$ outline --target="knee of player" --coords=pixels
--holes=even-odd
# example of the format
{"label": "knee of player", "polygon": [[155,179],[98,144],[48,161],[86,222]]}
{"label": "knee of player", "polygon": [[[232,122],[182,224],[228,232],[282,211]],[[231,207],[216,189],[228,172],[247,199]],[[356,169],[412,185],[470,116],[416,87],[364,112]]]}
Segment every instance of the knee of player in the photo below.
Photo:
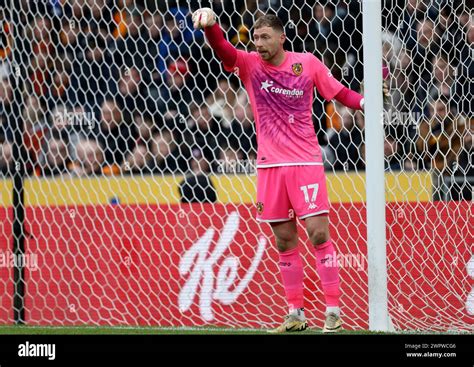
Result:
{"label": "knee of player", "polygon": [[314,246],[318,246],[328,241],[329,239],[329,232],[327,229],[323,228],[317,228],[308,231],[308,235],[310,240],[313,245]]}
{"label": "knee of player", "polygon": [[297,246],[297,242],[298,240],[296,235],[292,235],[288,235],[280,236],[276,237],[276,245],[279,252],[285,252],[290,250],[296,247]]}

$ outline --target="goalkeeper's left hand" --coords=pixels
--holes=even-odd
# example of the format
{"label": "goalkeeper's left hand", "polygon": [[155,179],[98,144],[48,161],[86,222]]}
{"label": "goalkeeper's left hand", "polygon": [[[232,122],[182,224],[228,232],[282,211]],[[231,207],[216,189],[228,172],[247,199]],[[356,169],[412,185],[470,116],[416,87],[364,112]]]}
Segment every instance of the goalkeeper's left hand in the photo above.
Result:
{"label": "goalkeeper's left hand", "polygon": [[[391,94],[387,83],[384,79],[382,86],[383,102],[384,104],[389,102],[390,100]],[[361,82],[360,87],[360,92],[363,96],[364,92],[364,82]],[[361,102],[361,107],[364,108],[365,100],[365,98],[363,98]]]}
{"label": "goalkeeper's left hand", "polygon": [[384,101],[384,103],[388,103],[391,96],[391,95],[387,82],[384,80],[383,82],[382,89]]}

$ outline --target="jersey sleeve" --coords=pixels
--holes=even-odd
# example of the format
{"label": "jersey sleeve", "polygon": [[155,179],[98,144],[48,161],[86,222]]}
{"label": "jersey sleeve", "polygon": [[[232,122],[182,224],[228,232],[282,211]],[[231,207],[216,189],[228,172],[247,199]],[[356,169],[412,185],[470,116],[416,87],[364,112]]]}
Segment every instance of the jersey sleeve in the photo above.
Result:
{"label": "jersey sleeve", "polygon": [[254,52],[250,53],[242,50],[237,50],[237,55],[236,60],[233,66],[228,65],[224,65],[224,69],[229,72],[234,72],[239,78],[243,80],[247,78],[251,69],[252,62],[254,62],[255,57]]}
{"label": "jersey sleeve", "polygon": [[318,92],[321,96],[327,100],[331,100],[345,87],[340,82],[333,77],[329,69],[314,55],[310,54],[311,60],[313,82]]}

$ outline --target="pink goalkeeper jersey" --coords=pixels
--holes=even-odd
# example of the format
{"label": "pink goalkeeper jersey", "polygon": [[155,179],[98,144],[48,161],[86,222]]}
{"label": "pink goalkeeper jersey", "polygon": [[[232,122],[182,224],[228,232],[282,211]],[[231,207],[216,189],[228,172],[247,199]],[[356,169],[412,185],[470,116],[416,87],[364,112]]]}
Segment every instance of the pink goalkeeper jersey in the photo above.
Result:
{"label": "pink goalkeeper jersey", "polygon": [[315,86],[323,98],[331,100],[344,86],[332,76],[329,70],[320,60],[310,53],[285,52],[285,61],[279,66],[275,66],[263,61],[257,52],[250,53],[238,50],[235,64],[233,68],[226,67],[226,71],[234,71],[242,81],[248,93],[255,119],[258,145],[257,162],[257,168],[296,165],[322,165],[321,149],[318,143],[312,120],[312,106]]}

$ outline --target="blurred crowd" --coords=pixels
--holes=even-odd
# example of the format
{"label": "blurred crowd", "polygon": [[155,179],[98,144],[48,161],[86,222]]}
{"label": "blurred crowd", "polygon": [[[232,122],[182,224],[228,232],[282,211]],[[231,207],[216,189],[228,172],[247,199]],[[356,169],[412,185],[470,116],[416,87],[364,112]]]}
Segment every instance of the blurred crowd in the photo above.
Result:
{"label": "blurred crowd", "polygon": [[[22,0],[22,6],[15,10],[21,19],[20,36],[13,34],[12,12],[0,7],[0,176],[10,176],[14,171],[13,142],[18,118],[23,122],[27,174],[39,176],[69,174],[77,176],[135,174],[185,174],[193,182],[182,182],[182,195],[193,200],[193,187],[210,186],[206,174],[210,172],[220,173],[225,167],[244,173],[252,167],[228,163],[255,161],[257,148],[252,112],[245,92],[236,76],[226,73],[206,43],[202,31],[192,29],[191,10],[208,5],[206,1],[90,0]],[[441,178],[445,176],[474,177],[472,166],[474,47],[474,24],[464,1],[421,0],[394,0],[385,2],[383,14],[383,60],[391,96],[385,107],[385,162],[387,170],[433,170]],[[360,91],[363,80],[362,20],[361,1],[213,0],[212,5],[229,40],[238,48],[252,50],[252,25],[259,16],[269,11],[276,13],[284,22],[288,39],[286,50],[314,52],[330,68],[334,76],[352,89]],[[364,170],[364,115],[316,96],[313,121],[329,170]],[[15,100],[12,79],[14,57],[25,78],[20,115],[16,115],[12,106]],[[216,193],[203,191],[202,196],[212,201]]]}

